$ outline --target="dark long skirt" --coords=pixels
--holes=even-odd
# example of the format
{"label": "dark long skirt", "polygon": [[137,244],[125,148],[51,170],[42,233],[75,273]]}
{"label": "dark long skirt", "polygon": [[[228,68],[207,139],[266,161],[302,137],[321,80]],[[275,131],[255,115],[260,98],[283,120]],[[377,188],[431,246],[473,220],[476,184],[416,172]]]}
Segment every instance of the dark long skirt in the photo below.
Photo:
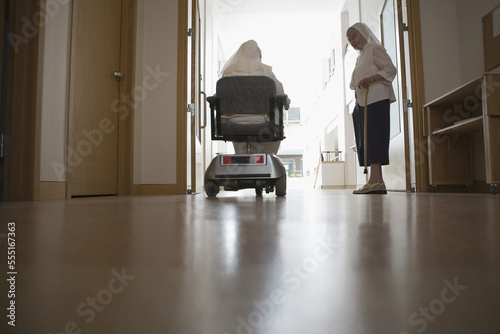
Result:
{"label": "dark long skirt", "polygon": [[[367,165],[369,166],[373,163],[380,163],[383,165],[389,165],[389,159],[390,125],[390,99],[379,101],[368,105],[368,118],[367,141]],[[356,104],[353,114],[353,119],[358,158],[360,166],[364,166],[364,108]]]}

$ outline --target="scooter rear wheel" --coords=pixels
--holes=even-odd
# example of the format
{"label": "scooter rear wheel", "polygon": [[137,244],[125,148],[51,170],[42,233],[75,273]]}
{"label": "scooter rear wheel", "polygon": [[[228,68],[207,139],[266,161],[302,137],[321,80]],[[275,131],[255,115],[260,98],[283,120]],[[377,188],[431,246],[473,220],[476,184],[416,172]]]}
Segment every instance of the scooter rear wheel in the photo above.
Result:
{"label": "scooter rear wheel", "polygon": [[219,192],[219,185],[218,185],[215,183],[210,181],[206,181],[205,184],[205,191],[208,197],[216,197]]}
{"label": "scooter rear wheel", "polygon": [[284,175],[277,179],[275,183],[275,188],[276,194],[278,197],[282,197],[286,196],[286,174],[284,174]]}

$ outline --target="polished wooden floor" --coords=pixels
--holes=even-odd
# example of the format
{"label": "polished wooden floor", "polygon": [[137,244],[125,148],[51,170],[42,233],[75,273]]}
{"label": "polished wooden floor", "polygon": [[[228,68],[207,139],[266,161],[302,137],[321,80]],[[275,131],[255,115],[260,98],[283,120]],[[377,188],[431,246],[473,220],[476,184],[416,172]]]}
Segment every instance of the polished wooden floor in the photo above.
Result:
{"label": "polished wooden floor", "polygon": [[[340,190],[291,190],[285,198],[277,198],[272,194],[256,197],[251,190],[221,193],[215,200],[204,195],[152,197],[103,197],[41,202],[0,203],[1,233],[2,302],[1,333],[231,334],[236,333],[299,334],[400,334],[429,333],[499,334],[500,328],[500,195],[482,194],[416,194],[391,192],[387,195],[352,195],[352,191]],[[16,328],[8,326],[7,295],[7,225],[9,221],[15,222],[16,260],[15,275]]]}

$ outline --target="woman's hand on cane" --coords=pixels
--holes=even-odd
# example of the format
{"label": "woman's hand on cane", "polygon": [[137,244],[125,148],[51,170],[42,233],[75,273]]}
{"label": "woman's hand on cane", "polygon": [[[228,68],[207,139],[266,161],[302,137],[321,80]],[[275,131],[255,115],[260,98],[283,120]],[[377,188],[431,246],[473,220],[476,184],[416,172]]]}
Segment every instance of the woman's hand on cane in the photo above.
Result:
{"label": "woman's hand on cane", "polygon": [[375,82],[375,80],[373,76],[362,79],[358,84],[359,89],[360,88],[364,88],[365,89],[369,87],[369,86]]}
{"label": "woman's hand on cane", "polygon": [[358,83],[358,87],[361,88],[367,88],[372,84],[378,81],[384,80],[384,78],[379,74],[377,74],[363,79]]}

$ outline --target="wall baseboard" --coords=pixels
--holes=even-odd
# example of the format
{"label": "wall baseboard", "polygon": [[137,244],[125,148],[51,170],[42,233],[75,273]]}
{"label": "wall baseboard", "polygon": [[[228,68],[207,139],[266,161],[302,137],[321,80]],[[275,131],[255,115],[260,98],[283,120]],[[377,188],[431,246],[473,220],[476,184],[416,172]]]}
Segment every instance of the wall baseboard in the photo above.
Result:
{"label": "wall baseboard", "polygon": [[141,185],[134,185],[133,188],[133,195],[174,195],[178,194],[176,189],[178,187],[174,184],[159,185],[149,184],[145,184]]}
{"label": "wall baseboard", "polygon": [[66,199],[66,190],[67,182],[45,182],[41,181],[39,189],[39,200],[62,200]]}
{"label": "wall baseboard", "polygon": [[354,186],[338,185],[322,185],[320,188],[324,190],[334,190],[351,189],[355,189],[355,187]]}
{"label": "wall baseboard", "polygon": [[[67,182],[46,182],[42,181],[39,185],[39,200],[62,200],[67,199],[66,194],[67,194],[66,190]],[[174,184],[170,185],[133,185],[133,195],[177,195],[177,185]]]}

